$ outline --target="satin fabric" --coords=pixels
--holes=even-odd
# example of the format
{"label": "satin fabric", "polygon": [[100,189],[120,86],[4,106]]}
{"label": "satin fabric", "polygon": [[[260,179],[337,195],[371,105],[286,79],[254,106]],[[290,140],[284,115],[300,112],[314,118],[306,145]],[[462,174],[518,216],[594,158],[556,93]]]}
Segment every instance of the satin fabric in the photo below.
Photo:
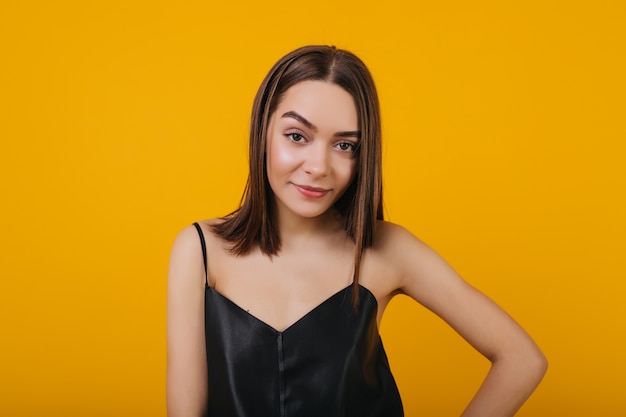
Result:
{"label": "satin fabric", "polygon": [[364,286],[359,286],[359,304],[356,310],[352,306],[352,285],[330,297],[285,330],[280,332],[250,314],[206,284],[205,289],[205,317],[208,382],[208,416],[261,417],[388,417],[403,416],[402,404],[377,328],[377,300]]}

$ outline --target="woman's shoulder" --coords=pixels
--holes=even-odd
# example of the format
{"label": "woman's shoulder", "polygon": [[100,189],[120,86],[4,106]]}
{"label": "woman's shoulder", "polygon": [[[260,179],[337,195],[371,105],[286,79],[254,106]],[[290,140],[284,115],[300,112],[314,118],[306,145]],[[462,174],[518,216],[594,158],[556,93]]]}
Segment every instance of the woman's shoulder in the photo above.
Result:
{"label": "woman's shoulder", "polygon": [[[213,227],[224,222],[224,218],[211,218],[207,219],[198,220],[194,223],[197,223],[205,233],[205,235],[213,235],[216,237]],[[206,236],[209,237],[211,236]]]}
{"label": "woman's shoulder", "polygon": [[438,294],[443,293],[443,289],[455,288],[462,281],[458,275],[445,259],[432,248],[404,227],[388,222],[380,222],[374,247],[379,258],[395,272],[400,290],[423,304],[425,300],[431,300]]}
{"label": "woman's shoulder", "polygon": [[387,221],[378,220],[377,225],[375,239],[372,246],[368,251],[371,252],[369,256],[387,268],[401,274],[406,267],[415,263],[415,261],[424,263],[429,262],[433,251],[427,244],[409,230],[401,225]]}
{"label": "woman's shoulder", "polygon": [[225,246],[225,242],[214,231],[213,227],[223,222],[223,218],[213,218],[200,220],[190,223],[178,231],[173,246],[174,251],[182,254],[195,253],[204,243],[205,249],[209,254],[217,248],[221,248]]}
{"label": "woman's shoulder", "polygon": [[[175,240],[175,245],[188,246],[198,244],[200,237],[200,232],[202,232],[202,236],[206,242],[217,238],[217,236],[213,230],[213,226],[223,221],[221,218],[215,218],[211,219],[205,219],[192,222],[180,229],[177,234]],[[200,230],[197,230],[199,226]]]}
{"label": "woman's shoulder", "polygon": [[379,220],[376,225],[374,239],[371,246],[366,249],[364,253],[364,271],[372,272],[376,279],[383,279],[387,281],[395,281],[400,271],[398,260],[404,254],[405,241],[410,239],[414,236],[403,227],[392,222]]}
{"label": "woman's shoulder", "polygon": [[386,305],[393,296],[401,292],[410,258],[420,258],[423,251],[415,247],[420,245],[421,241],[403,226],[387,221],[378,220],[376,225],[375,236],[372,246],[368,247],[364,253],[360,282],[375,295],[379,303],[379,307],[383,312]]}
{"label": "woman's shoulder", "polygon": [[390,252],[397,253],[399,248],[400,248],[404,245],[418,246],[426,244],[419,239],[419,238],[406,228],[398,224],[389,221],[377,220],[375,240],[372,247],[381,252]]}
{"label": "woman's shoulder", "polygon": [[216,263],[225,256],[230,256],[229,245],[214,231],[213,226],[220,224],[224,220],[221,218],[214,218],[195,221],[180,229],[174,241],[171,254],[171,263],[175,264],[207,266],[209,278],[209,284],[211,284],[211,269],[209,262],[214,269]]}

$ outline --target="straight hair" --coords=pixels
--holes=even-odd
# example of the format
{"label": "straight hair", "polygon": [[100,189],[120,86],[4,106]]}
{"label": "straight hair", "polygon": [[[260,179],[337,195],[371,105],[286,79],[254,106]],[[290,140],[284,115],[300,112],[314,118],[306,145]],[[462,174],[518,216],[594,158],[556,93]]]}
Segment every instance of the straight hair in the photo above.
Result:
{"label": "straight hair", "polygon": [[364,251],[373,244],[378,220],[383,220],[382,189],[381,123],[379,101],[373,78],[364,63],[354,53],[331,46],[305,46],[288,53],[274,65],[264,79],[255,96],[251,118],[249,148],[249,175],[238,209],[226,216],[212,226],[212,230],[231,245],[230,250],[235,255],[245,255],[257,246],[264,254],[270,256],[278,254],[281,244],[277,227],[274,198],[267,176],[265,154],[268,127],[270,119],[288,89],[301,82],[310,80],[325,81],[338,85],[353,97],[357,111],[359,128],[361,135],[355,157],[357,161],[354,177],[344,194],[333,204],[342,216],[344,229],[355,245],[352,303],[355,308],[358,303],[360,266]]}

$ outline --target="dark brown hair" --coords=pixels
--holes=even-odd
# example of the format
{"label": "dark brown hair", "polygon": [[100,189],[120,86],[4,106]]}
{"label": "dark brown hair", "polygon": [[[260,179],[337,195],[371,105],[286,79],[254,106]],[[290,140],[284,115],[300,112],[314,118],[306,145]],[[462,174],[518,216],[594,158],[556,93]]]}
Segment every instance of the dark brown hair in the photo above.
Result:
{"label": "dark brown hair", "polygon": [[249,175],[239,208],[212,227],[214,232],[232,245],[231,250],[236,255],[246,254],[257,245],[262,252],[270,256],[279,253],[281,244],[275,219],[273,194],[267,178],[265,154],[268,127],[270,118],[287,90],[295,84],[309,80],[319,80],[333,83],[341,87],[353,97],[357,111],[359,128],[361,135],[356,157],[357,161],[355,175],[348,188],[334,205],[344,218],[344,229],[355,244],[353,301],[356,305],[358,298],[358,285],[362,255],[365,249],[373,244],[377,220],[383,220],[382,199],[381,133],[379,101],[373,80],[367,68],[361,60],[349,51],[338,49],[333,46],[305,46],[287,54],[274,65],[264,79],[254,99],[250,130],[249,155]]}

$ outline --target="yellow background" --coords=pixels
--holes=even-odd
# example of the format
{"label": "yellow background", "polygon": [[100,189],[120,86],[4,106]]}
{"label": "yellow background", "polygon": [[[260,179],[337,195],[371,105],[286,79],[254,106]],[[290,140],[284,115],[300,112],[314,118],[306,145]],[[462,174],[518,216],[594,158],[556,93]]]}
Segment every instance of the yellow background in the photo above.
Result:
{"label": "yellow background", "polygon": [[[379,87],[383,111],[386,214],[390,220],[404,225],[442,254],[464,278],[497,301],[531,333],[551,361],[547,376],[518,416],[626,416],[625,197],[625,9],[623,1],[483,1],[320,1],[310,2],[158,2],[116,1],[2,2],[0,6],[0,240],[0,416],[165,416],[165,303],[168,254],[176,232],[195,220],[223,215],[235,208],[245,183],[248,121],[253,96],[267,70],[283,54],[303,44],[333,44],[356,52],[368,64]],[[489,365],[437,317],[405,298],[398,298],[391,304],[380,329],[409,416],[458,416],[486,372]]]}

